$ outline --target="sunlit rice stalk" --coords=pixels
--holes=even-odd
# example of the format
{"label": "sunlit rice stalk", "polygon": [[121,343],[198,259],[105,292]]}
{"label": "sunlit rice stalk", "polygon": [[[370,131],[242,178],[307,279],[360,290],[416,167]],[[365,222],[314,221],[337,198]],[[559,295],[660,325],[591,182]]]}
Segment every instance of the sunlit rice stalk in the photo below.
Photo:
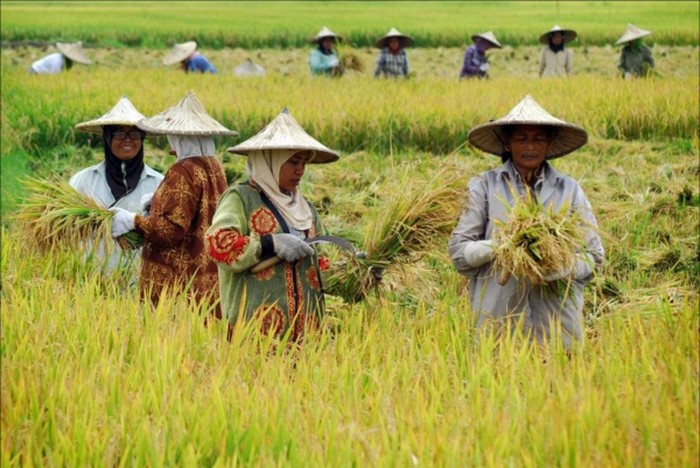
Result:
{"label": "sunlit rice stalk", "polygon": [[501,280],[504,284],[509,274],[533,284],[544,284],[545,275],[572,268],[576,257],[576,253],[585,247],[584,221],[577,210],[570,210],[570,203],[565,203],[557,210],[551,206],[545,207],[528,191],[526,196],[520,198],[510,207],[506,221],[495,220],[496,230],[494,236],[494,268],[502,272]]}
{"label": "sunlit rice stalk", "polygon": [[352,302],[360,300],[371,290],[381,291],[381,272],[389,268],[414,263],[427,253],[441,239],[451,232],[459,210],[459,197],[456,187],[459,179],[453,170],[446,168],[440,170],[427,180],[416,178],[414,169],[408,168],[385,185],[380,193],[386,194],[386,198],[364,217],[362,221],[366,228],[362,246],[366,253],[362,258],[352,257],[341,267],[333,269],[327,281],[328,289],[332,293]]}
{"label": "sunlit rice stalk", "polygon": [[[61,176],[55,175],[48,178],[26,177],[21,183],[28,194],[13,217],[23,228],[27,234],[26,238],[28,242],[40,248],[47,249],[59,245],[74,247],[85,241],[111,242],[111,228],[112,212],[100,206],[90,198],[76,191]],[[122,248],[138,248],[143,242],[142,236],[134,230],[117,239]]]}

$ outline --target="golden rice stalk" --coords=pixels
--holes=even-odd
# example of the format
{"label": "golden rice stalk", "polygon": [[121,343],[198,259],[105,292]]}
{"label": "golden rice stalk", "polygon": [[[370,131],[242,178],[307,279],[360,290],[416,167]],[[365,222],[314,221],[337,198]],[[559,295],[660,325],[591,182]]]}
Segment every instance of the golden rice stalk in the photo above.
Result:
{"label": "golden rice stalk", "polygon": [[528,191],[528,195],[518,200],[509,210],[508,216],[505,222],[496,220],[494,236],[494,267],[502,273],[499,281],[503,285],[511,275],[533,284],[544,284],[546,275],[573,267],[577,252],[585,249],[585,222],[577,210],[570,211],[570,203],[565,203],[557,210],[551,207],[544,207]]}
{"label": "golden rice stalk", "polygon": [[341,64],[341,68],[344,70],[353,70],[359,72],[365,72],[365,65],[357,54],[350,52],[344,52],[340,60]]}
{"label": "golden rice stalk", "polygon": [[[88,197],[76,191],[61,176],[55,175],[45,179],[29,177],[21,181],[27,195],[12,218],[20,224],[27,234],[26,238],[28,242],[40,248],[47,249],[60,245],[76,248],[81,242],[91,241],[95,242],[108,241],[111,237],[111,228],[112,212],[100,206]],[[134,230],[116,240],[123,249],[138,248],[143,242],[142,236]]]}
{"label": "golden rice stalk", "polygon": [[388,197],[378,204],[362,219],[365,226],[363,245],[367,252],[361,257],[352,257],[339,267],[333,265],[325,282],[329,293],[339,296],[349,302],[357,302],[366,296],[370,290],[381,291],[381,273],[389,267],[395,267],[416,262],[434,247],[436,243],[451,233],[458,216],[460,200],[457,187],[462,180],[451,170],[443,169],[428,180],[418,179],[412,170],[406,171],[380,191]]}

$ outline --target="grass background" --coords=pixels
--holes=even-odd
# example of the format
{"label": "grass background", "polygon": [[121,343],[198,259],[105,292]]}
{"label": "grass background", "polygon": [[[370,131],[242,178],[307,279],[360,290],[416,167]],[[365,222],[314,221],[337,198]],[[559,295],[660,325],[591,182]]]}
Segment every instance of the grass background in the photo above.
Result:
{"label": "grass background", "polygon": [[371,46],[393,26],[415,38],[417,47],[460,47],[470,43],[471,34],[492,30],[503,44],[514,46],[538,44],[538,37],[556,24],[577,30],[580,38],[573,45],[612,45],[624,32],[629,22],[653,32],[649,42],[667,45],[698,45],[698,3],[693,1],[677,2],[643,2],[601,1],[579,2],[560,1],[538,2],[210,2],[12,2],[4,1],[0,6],[2,32],[0,38],[4,41],[66,41],[81,40],[88,46],[133,46],[157,48],[169,47],[174,42],[197,40],[201,47],[215,49],[226,47],[257,48],[293,48],[305,46],[310,38],[325,24],[355,47]]}

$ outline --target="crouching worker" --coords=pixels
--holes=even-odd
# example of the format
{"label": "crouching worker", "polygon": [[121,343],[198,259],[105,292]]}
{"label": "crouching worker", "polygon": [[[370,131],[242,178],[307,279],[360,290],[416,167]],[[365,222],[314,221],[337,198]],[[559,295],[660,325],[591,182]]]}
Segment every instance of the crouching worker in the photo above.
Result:
{"label": "crouching worker", "polygon": [[[317,328],[324,311],[324,301],[318,256],[313,248],[304,241],[323,233],[320,217],[314,208],[300,192],[299,185],[307,164],[329,163],[337,160],[339,156],[307,134],[285,109],[258,134],[227,151],[248,157],[246,170],[249,177],[248,181],[229,187],[219,201],[213,221],[206,238],[208,253],[218,264],[222,310],[232,327],[241,319],[260,319],[263,327],[262,332],[282,336],[288,333],[290,341],[301,341],[305,328]],[[279,256],[280,262],[266,261],[270,266],[261,269],[261,261]]]}
{"label": "crouching worker", "polygon": [[[468,201],[462,212],[448,245],[449,253],[456,270],[470,280],[469,288],[471,309],[477,318],[477,326],[481,327],[488,323],[520,322],[527,334],[541,342],[548,342],[550,330],[558,330],[565,347],[583,338],[583,288],[602,263],[604,254],[594,214],[584,192],[575,180],[560,173],[547,162],[570,153],[586,144],[587,134],[584,129],[551,116],[528,95],[503,118],[473,128],[468,135],[469,142],[484,151],[500,157],[503,163],[500,167],[483,173],[470,180],[468,186]],[[583,221],[585,247],[576,252],[572,267],[548,272],[543,284],[535,284],[527,279],[513,275],[507,281],[494,266],[494,234],[499,223],[506,221],[511,205],[528,196],[534,197],[544,206],[558,210],[567,206],[567,214],[577,210]],[[551,284],[560,279],[567,280],[570,288],[564,296]]]}
{"label": "crouching worker", "polygon": [[[205,234],[210,225],[219,198],[226,188],[226,180],[223,165],[216,159],[213,135],[225,135],[236,136],[237,132],[229,130],[209,115],[194,94],[190,92],[176,105],[153,117],[140,120],[136,126],[152,135],[167,135],[172,154],[176,154],[177,160],[169,169],[152,198],[149,217],[119,208],[113,208],[112,236],[116,238],[132,230],[142,233],[144,240],[139,286],[142,298],[148,298],[156,305],[166,290],[172,294],[185,290],[197,303],[209,305],[215,302],[218,282],[217,267],[207,254],[205,247]],[[213,314],[220,316],[220,312],[216,309]]]}

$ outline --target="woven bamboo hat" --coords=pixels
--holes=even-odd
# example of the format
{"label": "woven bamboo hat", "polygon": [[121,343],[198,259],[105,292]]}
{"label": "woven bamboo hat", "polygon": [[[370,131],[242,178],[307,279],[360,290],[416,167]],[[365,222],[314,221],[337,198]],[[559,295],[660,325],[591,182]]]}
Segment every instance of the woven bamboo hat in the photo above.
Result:
{"label": "woven bamboo hat", "polygon": [[311,43],[316,43],[320,42],[324,38],[329,37],[333,38],[335,42],[339,42],[343,38],[336,34],[324,25],[319,32],[313,37],[310,40]]}
{"label": "woven bamboo hat", "polygon": [[399,38],[401,48],[411,47],[415,41],[411,37],[401,33],[396,29],[392,27],[387,34],[382,37],[376,41],[376,47],[382,49],[388,46],[388,40],[393,37]]}
{"label": "woven bamboo hat", "polygon": [[339,159],[339,154],[325,146],[309,135],[297,122],[285,107],[280,114],[267,125],[264,129],[254,136],[238,145],[228,148],[228,152],[247,156],[253,152],[263,150],[297,149],[314,152],[315,156],[308,162],[318,164],[334,162]]}
{"label": "woven bamboo hat", "polygon": [[126,96],[122,96],[113,108],[99,118],[77,124],[75,127],[78,130],[90,133],[102,134],[104,125],[123,125],[136,126],[137,122],[145,118],[134,106]]}
{"label": "woven bamboo hat", "polygon": [[83,42],[79,41],[74,43],[67,43],[57,42],[56,45],[57,49],[65,56],[71,60],[83,64],[90,64],[92,63],[89,58],[85,55],[84,50],[81,43]]}
{"label": "woven bamboo hat", "polygon": [[152,117],[140,120],[137,124],[138,128],[149,133],[157,135],[198,135],[202,136],[223,135],[238,136],[237,132],[226,128],[208,114],[193,92],[189,91],[187,95],[177,104]]}
{"label": "woven bamboo hat", "polygon": [[615,45],[619,45],[650,35],[651,31],[641,29],[637,27],[630,23],[628,23],[626,32],[616,41]]}
{"label": "woven bamboo hat", "polygon": [[474,146],[488,153],[501,156],[505,153],[504,144],[506,137],[503,127],[514,125],[542,125],[556,128],[556,132],[547,150],[545,159],[554,159],[568,154],[585,145],[588,139],[587,133],[583,128],[556,118],[551,115],[533,100],[532,96],[528,95],[519,103],[503,118],[483,124],[472,129],[468,134],[468,141]]}
{"label": "woven bamboo hat", "polygon": [[233,68],[232,71],[233,75],[240,76],[262,76],[266,75],[266,71],[264,67],[253,62],[248,58],[245,62]]}
{"label": "woven bamboo hat", "polygon": [[180,62],[190,56],[197,48],[197,44],[194,40],[182,43],[176,43],[168,53],[163,60],[163,65],[171,65]]}
{"label": "woven bamboo hat", "polygon": [[563,29],[558,25],[554,25],[551,30],[543,34],[539,38],[539,42],[545,44],[549,44],[549,36],[554,33],[561,33],[563,36],[566,43],[570,42],[574,40],[577,36],[576,31],[567,29]]}
{"label": "woven bamboo hat", "polygon": [[497,48],[502,48],[501,44],[496,38],[492,31],[488,31],[486,32],[472,35],[471,38],[473,42],[476,42],[477,38],[482,38],[486,40],[492,44]]}

